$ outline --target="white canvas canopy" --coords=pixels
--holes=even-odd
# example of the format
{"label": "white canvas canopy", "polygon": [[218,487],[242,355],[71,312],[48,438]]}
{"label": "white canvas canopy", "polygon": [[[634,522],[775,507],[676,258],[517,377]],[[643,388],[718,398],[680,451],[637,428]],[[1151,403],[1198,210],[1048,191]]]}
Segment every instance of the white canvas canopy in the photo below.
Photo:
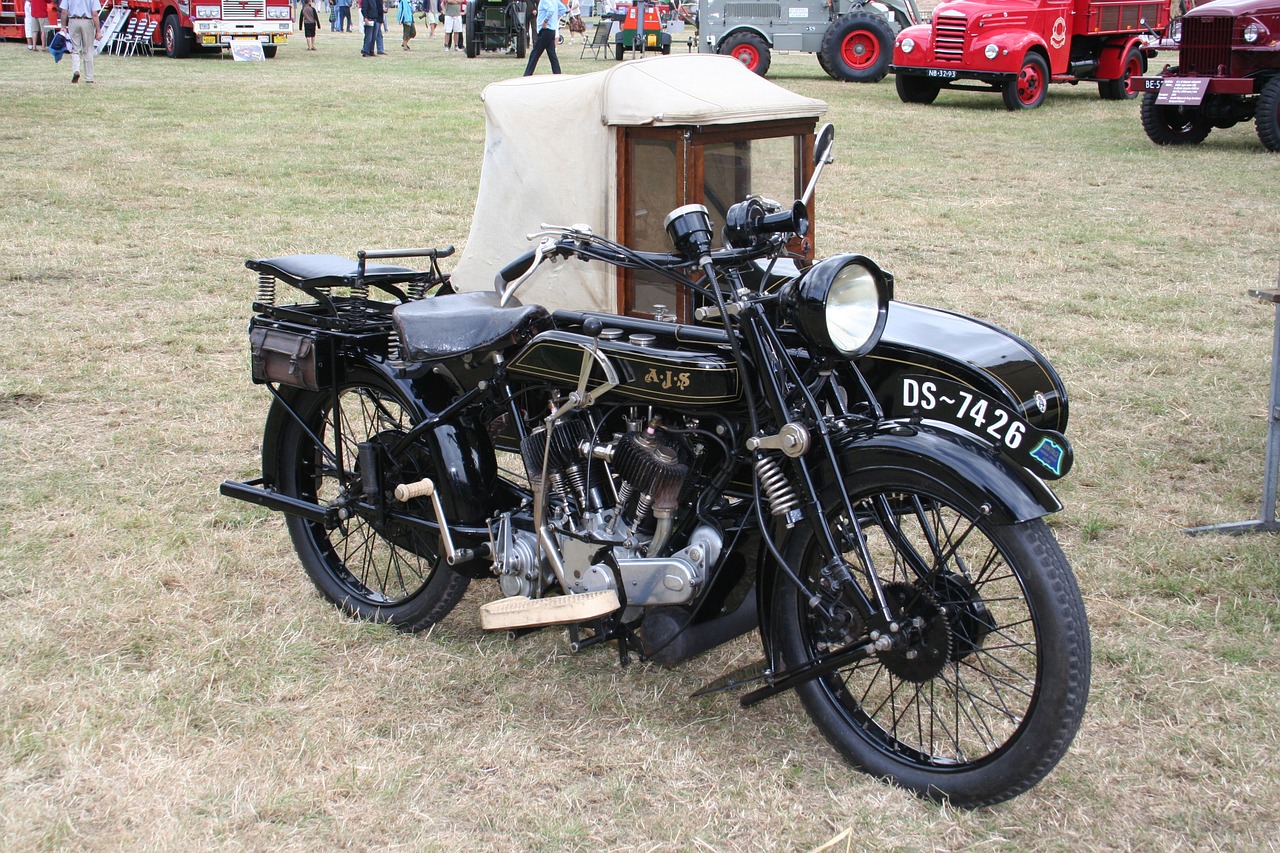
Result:
{"label": "white canvas canopy", "polygon": [[[690,54],[629,61],[593,74],[523,77],[491,84],[485,88],[486,140],[478,196],[468,241],[452,276],[456,288],[466,291],[491,289],[499,269],[535,245],[525,239],[543,223],[559,225],[587,224],[596,233],[617,238],[617,127],[729,124],[822,116],[828,107],[824,102],[794,94],[756,75],[731,56]],[[539,271],[519,292],[520,301],[555,308],[617,312],[614,269],[606,264],[569,261]]]}

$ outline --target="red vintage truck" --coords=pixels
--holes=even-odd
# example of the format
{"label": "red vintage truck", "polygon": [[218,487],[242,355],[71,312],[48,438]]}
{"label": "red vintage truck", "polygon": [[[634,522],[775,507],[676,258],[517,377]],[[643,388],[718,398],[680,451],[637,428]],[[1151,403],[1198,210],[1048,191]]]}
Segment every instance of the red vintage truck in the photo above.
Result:
{"label": "red vintage truck", "polygon": [[910,103],[932,103],[942,88],[1000,92],[1008,110],[1033,109],[1043,102],[1049,82],[1097,82],[1101,98],[1119,100],[1134,96],[1128,90],[1129,78],[1143,75],[1148,58],[1156,51],[1150,46],[1169,26],[1169,0],[948,0],[936,6],[930,23],[903,29],[896,38],[892,66],[900,100]]}
{"label": "red vintage truck", "polygon": [[293,30],[293,12],[289,0],[116,0],[103,0],[106,24],[112,29],[104,34],[109,50],[112,40],[138,38],[172,58],[186,57],[196,49],[228,49],[236,42],[258,42],[266,58],[274,57],[279,46],[285,43]]}

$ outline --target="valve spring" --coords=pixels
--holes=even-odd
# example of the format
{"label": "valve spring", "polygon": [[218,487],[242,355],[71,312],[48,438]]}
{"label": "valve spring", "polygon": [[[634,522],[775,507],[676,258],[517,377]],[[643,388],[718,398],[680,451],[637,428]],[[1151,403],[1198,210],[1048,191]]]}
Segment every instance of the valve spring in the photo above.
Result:
{"label": "valve spring", "polygon": [[255,301],[265,306],[274,306],[275,302],[275,277],[269,273],[263,272],[259,272],[258,277],[258,287]]}
{"label": "valve spring", "polygon": [[755,471],[770,507],[772,515],[781,516],[799,507],[799,501],[776,458],[762,456],[755,462]]}

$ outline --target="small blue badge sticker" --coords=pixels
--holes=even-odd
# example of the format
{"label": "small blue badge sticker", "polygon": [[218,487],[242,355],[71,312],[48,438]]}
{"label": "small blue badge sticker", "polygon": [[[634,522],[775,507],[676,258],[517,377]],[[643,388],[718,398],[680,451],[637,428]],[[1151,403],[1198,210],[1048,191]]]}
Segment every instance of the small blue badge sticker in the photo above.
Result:
{"label": "small blue badge sticker", "polygon": [[1047,438],[1043,438],[1035,449],[1031,451],[1030,456],[1038,461],[1056,476],[1061,476],[1061,466],[1065,450],[1058,443]]}

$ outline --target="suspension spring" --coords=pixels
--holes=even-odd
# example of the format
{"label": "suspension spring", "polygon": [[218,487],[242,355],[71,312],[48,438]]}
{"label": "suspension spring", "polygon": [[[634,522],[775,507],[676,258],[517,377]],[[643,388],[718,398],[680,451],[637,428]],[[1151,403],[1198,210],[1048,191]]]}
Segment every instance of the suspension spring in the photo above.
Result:
{"label": "suspension spring", "polygon": [[424,281],[418,280],[410,283],[407,289],[407,298],[410,302],[425,298],[427,286]]}
{"label": "suspension spring", "polygon": [[257,293],[255,301],[265,306],[274,306],[275,302],[275,277],[269,273],[263,272],[259,272]]}
{"label": "suspension spring", "polygon": [[781,516],[799,507],[800,503],[780,464],[776,458],[761,455],[755,463],[755,471],[770,507],[771,515]]}

